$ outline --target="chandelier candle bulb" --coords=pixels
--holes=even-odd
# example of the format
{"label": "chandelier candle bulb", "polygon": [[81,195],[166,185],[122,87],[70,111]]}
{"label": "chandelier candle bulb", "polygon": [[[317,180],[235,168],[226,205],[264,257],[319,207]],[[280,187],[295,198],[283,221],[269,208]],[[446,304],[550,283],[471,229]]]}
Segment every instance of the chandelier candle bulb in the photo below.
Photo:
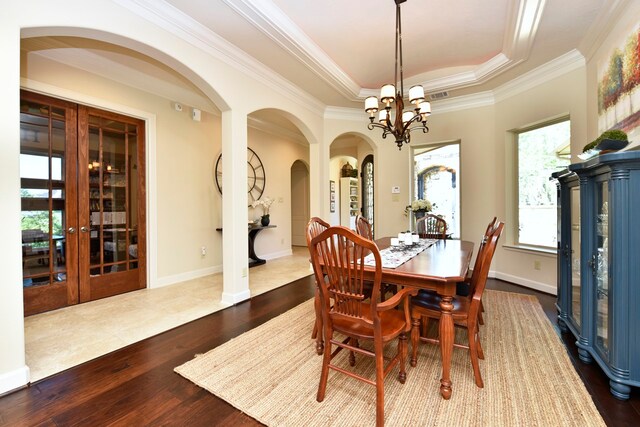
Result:
{"label": "chandelier candle bulb", "polygon": [[419,85],[415,85],[410,88],[409,92],[409,96],[410,102],[415,104],[417,105],[424,101],[425,95],[423,86]]}
{"label": "chandelier candle bulb", "polygon": [[378,111],[378,101],[377,97],[373,96],[371,96],[365,99],[365,110],[366,112],[371,114],[372,118],[374,113]]}
{"label": "chandelier candle bulb", "polygon": [[431,114],[431,107],[430,102],[426,101],[419,103],[419,113],[425,117],[425,115],[427,116]]}
{"label": "chandelier candle bulb", "polygon": [[391,84],[386,84],[388,85],[384,85],[381,89],[381,93],[380,97],[381,101],[387,105],[387,106],[394,101],[395,97],[395,86]]}

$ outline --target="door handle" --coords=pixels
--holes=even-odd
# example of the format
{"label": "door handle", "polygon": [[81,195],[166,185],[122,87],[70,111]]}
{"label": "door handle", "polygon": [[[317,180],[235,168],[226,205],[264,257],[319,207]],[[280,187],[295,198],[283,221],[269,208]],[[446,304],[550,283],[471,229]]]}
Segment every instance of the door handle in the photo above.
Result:
{"label": "door handle", "polygon": [[68,233],[70,234],[74,234],[76,231],[77,230],[73,227],[69,227],[68,229]]}
{"label": "door handle", "polygon": [[80,228],[81,232],[85,233],[88,232],[88,228],[84,226]]}

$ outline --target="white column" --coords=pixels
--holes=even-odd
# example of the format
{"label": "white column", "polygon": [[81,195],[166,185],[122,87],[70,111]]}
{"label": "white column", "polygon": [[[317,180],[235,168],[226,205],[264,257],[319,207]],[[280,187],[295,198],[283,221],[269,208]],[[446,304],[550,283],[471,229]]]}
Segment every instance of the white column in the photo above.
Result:
{"label": "white column", "polygon": [[222,112],[222,141],[223,191],[222,202],[223,244],[223,286],[222,303],[235,304],[251,297],[248,285],[248,243],[247,226],[248,222],[247,175],[247,114],[241,111],[231,110]]}
{"label": "white column", "polygon": [[0,29],[0,47],[6,55],[4,64],[0,69],[0,133],[2,137],[0,141],[0,205],[0,239],[2,243],[2,256],[0,256],[0,270],[2,274],[2,281],[0,285],[0,365],[0,394],[27,384],[29,380],[29,370],[25,363],[25,353],[22,274],[20,216],[21,209],[19,159],[20,148],[19,113],[20,29],[10,7]]}

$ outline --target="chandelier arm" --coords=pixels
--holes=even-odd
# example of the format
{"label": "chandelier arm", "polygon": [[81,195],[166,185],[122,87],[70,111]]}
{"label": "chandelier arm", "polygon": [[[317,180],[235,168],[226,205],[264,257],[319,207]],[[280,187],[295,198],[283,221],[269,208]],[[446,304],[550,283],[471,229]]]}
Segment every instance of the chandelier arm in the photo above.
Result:
{"label": "chandelier arm", "polygon": [[396,42],[398,46],[399,52],[399,58],[400,80],[400,92],[402,98],[404,96],[403,81],[403,56],[402,41],[401,18],[401,11],[400,6],[401,5],[397,4],[397,31]]}
{"label": "chandelier arm", "polygon": [[385,125],[384,125],[377,123],[369,123],[368,122],[367,127],[369,130],[373,130],[375,128],[380,128],[386,131],[387,131],[388,127]]}
{"label": "chandelier arm", "polygon": [[426,134],[427,133],[429,132],[429,128],[424,124],[420,125],[422,126],[417,126],[410,129],[407,131],[412,132],[418,130],[422,130],[422,132]]}

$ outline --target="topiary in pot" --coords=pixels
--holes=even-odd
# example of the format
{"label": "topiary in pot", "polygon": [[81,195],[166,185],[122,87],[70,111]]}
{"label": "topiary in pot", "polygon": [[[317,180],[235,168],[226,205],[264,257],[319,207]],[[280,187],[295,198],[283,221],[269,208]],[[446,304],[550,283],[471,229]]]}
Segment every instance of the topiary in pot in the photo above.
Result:
{"label": "topiary in pot", "polygon": [[584,146],[583,151],[584,152],[588,151],[597,147],[602,141],[607,139],[609,140],[628,141],[627,135],[624,131],[613,129],[615,130],[609,130],[604,132],[596,139],[590,143]]}

